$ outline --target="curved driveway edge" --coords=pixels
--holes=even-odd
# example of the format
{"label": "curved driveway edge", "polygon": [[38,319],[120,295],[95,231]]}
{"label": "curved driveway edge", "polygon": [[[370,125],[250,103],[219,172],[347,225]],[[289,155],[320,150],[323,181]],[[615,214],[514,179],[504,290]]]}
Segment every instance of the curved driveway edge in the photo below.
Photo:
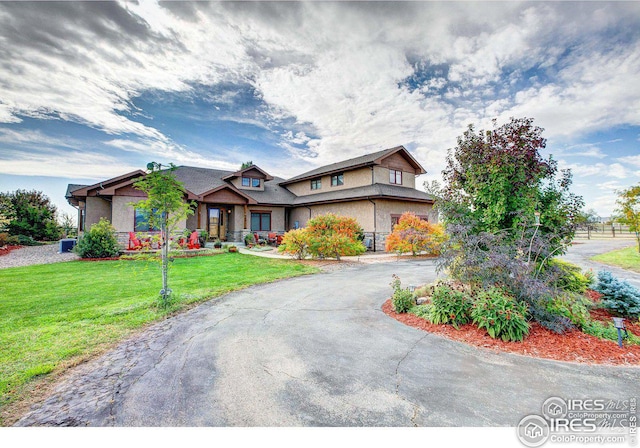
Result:
{"label": "curved driveway edge", "polygon": [[236,292],[214,300],[154,326],[100,358],[80,367],[59,385],[51,397],[19,421],[17,425],[172,426],[513,426],[525,415],[538,412],[547,397],[625,399],[638,394],[638,369],[570,364],[480,350],[408,327],[386,316],[379,308],[390,294],[391,274],[396,273],[405,285],[432,281],[436,276],[432,259],[352,266],[337,271],[281,281]]}

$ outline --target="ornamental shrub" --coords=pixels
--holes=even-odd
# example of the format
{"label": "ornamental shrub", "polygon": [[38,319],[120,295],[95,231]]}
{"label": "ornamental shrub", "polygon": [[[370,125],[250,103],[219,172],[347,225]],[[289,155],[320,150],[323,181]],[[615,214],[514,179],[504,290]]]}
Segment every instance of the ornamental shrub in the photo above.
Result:
{"label": "ornamental shrub", "polygon": [[385,245],[385,250],[389,252],[395,252],[399,254],[411,252],[415,256],[419,252],[425,251],[431,254],[439,254],[442,242],[445,238],[444,228],[438,224],[432,224],[427,221],[420,218],[411,212],[405,212],[400,218],[398,223],[393,228],[393,232],[387,237]]}
{"label": "ornamental shrub", "polygon": [[328,213],[328,214],[316,216],[308,221],[304,230],[308,232],[309,244],[308,250],[311,255],[316,258],[335,258],[339,261],[341,256],[350,256],[359,255],[366,252],[366,248],[358,238],[362,233],[362,229],[358,223],[354,218],[346,217]]}
{"label": "ornamental shrub", "polygon": [[90,230],[83,235],[79,240],[74,250],[81,258],[108,258],[117,256],[119,253],[119,247],[114,228],[107,219],[101,218],[99,222],[91,226]]}
{"label": "ornamental shrub", "polygon": [[398,276],[394,274],[392,278],[391,286],[393,290],[392,303],[394,309],[396,313],[405,313],[407,312],[416,305],[413,294],[408,288],[401,288],[401,282]]}
{"label": "ornamental shrub", "polygon": [[640,291],[627,282],[619,280],[607,271],[600,271],[598,274],[598,281],[594,289],[603,295],[601,302],[602,306],[622,316],[633,317],[638,317],[640,314]]}
{"label": "ornamental shrub", "polygon": [[499,289],[495,288],[491,288],[478,293],[471,312],[471,317],[474,323],[481,329],[486,329],[487,333],[493,338],[500,338],[504,341],[522,341],[529,332],[529,325],[526,318],[527,314],[527,304],[522,302],[518,303],[512,298]]}
{"label": "ornamental shrub", "polygon": [[576,293],[567,291],[549,300],[545,306],[546,310],[555,315],[566,317],[568,319],[575,325],[582,328],[590,318],[589,307],[593,304],[586,296]]}
{"label": "ornamental shrub", "polygon": [[281,244],[278,248],[278,252],[286,253],[299,260],[303,259],[307,256],[309,245],[309,235],[305,228],[296,229],[286,232],[284,236]]}
{"label": "ornamental shrub", "polygon": [[462,325],[471,322],[470,314],[472,306],[471,298],[465,292],[454,290],[445,285],[437,287],[432,295],[431,308],[429,319],[433,324],[451,324],[457,329]]}
{"label": "ornamental shrub", "polygon": [[546,270],[555,280],[555,286],[563,290],[582,294],[590,287],[594,280],[592,271],[588,271],[583,273],[580,267],[571,263],[558,259],[549,260]]}

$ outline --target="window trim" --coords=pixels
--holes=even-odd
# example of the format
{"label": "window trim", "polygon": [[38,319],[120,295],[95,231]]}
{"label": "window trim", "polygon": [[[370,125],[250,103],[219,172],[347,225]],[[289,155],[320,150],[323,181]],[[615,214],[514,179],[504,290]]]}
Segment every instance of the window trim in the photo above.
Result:
{"label": "window trim", "polygon": [[[244,187],[250,187],[251,185],[251,178],[242,176],[244,177],[241,178],[241,186]],[[246,183],[245,185],[245,181],[246,179]]]}
{"label": "window trim", "polygon": [[[399,185],[403,185],[402,172],[401,170],[391,169],[389,169],[389,180],[390,184]],[[392,182],[391,177],[393,173],[394,180]],[[399,183],[398,180],[398,174],[399,176]]]}
{"label": "window trim", "polygon": [[310,180],[311,190],[319,190],[323,187],[322,186],[321,178],[318,178]]}
{"label": "window trim", "polygon": [[[250,230],[253,232],[263,232],[267,231],[270,232],[272,227],[272,211],[256,210],[258,211],[251,211],[250,214]],[[269,215],[269,229],[263,229],[262,226],[262,216],[264,215]],[[258,215],[260,216],[259,221],[259,229],[253,229],[253,217],[254,215]]]}
{"label": "window trim", "polygon": [[[331,175],[331,186],[334,187],[339,186],[343,186],[344,184],[344,172],[340,172],[342,173],[338,173]],[[335,179],[335,184],[334,182]]]}

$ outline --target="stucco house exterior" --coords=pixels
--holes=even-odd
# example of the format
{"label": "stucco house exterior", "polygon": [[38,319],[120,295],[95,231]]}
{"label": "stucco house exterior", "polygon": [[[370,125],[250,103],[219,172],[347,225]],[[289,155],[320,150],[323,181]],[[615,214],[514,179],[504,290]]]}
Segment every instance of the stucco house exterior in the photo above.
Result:
{"label": "stucco house exterior", "polygon": [[[194,211],[179,227],[195,230],[200,229],[207,230],[212,238],[241,242],[247,233],[256,232],[264,236],[268,233],[283,233],[293,228],[304,227],[307,221],[314,216],[330,212],[355,218],[364,229],[366,242],[370,250],[384,250],[385,239],[402,213],[409,211],[431,221],[438,219],[432,209],[434,200],[429,194],[415,189],[415,177],[426,172],[403,145],[318,168],[285,180],[271,175],[255,165],[235,172],[179,165],[174,172],[175,177],[182,182],[186,190],[185,199],[196,204]],[[104,217],[116,228],[120,243],[126,244],[129,232],[150,231],[143,215],[130,204],[145,199],[145,194],[134,188],[133,183],[146,172],[138,170],[91,185],[69,185],[66,194],[67,201],[78,209],[78,229],[80,233]]]}

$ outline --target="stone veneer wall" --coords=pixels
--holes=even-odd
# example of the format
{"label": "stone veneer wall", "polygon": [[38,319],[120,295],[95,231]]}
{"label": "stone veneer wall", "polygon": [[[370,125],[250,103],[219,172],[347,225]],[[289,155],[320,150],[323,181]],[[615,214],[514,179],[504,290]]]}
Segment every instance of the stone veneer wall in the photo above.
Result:
{"label": "stone veneer wall", "polygon": [[[369,232],[364,232],[365,240],[365,247],[367,239],[371,240],[371,244],[368,250],[373,251],[375,247],[375,252],[385,252],[385,247],[386,239],[390,233],[384,232],[375,232],[377,233]],[[375,246],[374,246],[373,242],[375,241]]]}

